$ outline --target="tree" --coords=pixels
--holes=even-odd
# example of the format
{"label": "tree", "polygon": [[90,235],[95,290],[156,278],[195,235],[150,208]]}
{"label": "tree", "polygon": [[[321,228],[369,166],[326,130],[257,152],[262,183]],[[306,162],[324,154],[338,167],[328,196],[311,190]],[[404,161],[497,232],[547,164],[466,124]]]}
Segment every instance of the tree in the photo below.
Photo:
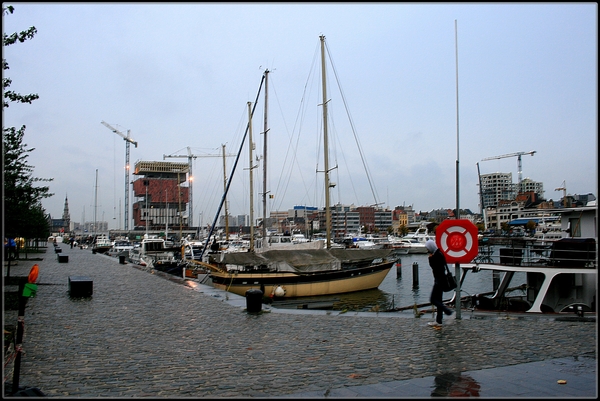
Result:
{"label": "tree", "polygon": [[[34,167],[27,164],[28,155],[34,148],[27,149],[23,141],[26,128],[24,124],[19,130],[14,127],[3,127],[3,171],[4,193],[3,200],[4,224],[5,236],[12,237],[37,238],[49,235],[48,221],[41,205],[42,199],[52,196],[48,186],[34,186],[39,183],[52,181],[52,179],[36,178],[32,176]],[[3,77],[3,109],[8,107],[10,102],[29,103],[38,98],[37,94],[22,95],[13,91],[7,90],[13,82],[7,77]],[[9,35],[3,33],[3,47],[32,38],[38,32],[34,26],[27,30]],[[3,7],[3,16],[14,11],[12,6]],[[2,61],[3,70],[9,70],[8,62],[3,57]]]}
{"label": "tree", "polygon": [[[23,95],[7,89],[12,84],[12,80],[10,78],[3,76],[3,108],[9,107],[9,103],[7,99],[13,102],[27,103],[31,104],[32,101],[40,97],[36,94]],[[3,33],[3,46],[10,46],[18,41],[22,43],[28,39],[32,39],[37,32],[36,27],[30,27],[28,30],[17,33],[16,32],[10,35]],[[9,13],[12,14],[14,10],[13,6],[3,7],[3,16]],[[8,70],[9,68],[7,61],[3,57],[2,62],[2,66],[3,70]]]}

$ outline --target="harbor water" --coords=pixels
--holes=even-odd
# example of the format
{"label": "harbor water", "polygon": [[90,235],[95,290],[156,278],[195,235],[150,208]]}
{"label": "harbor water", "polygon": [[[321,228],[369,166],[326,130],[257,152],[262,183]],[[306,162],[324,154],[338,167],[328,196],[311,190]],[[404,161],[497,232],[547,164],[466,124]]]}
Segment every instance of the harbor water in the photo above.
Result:
{"label": "harbor water", "polygon": [[[354,311],[387,311],[400,308],[409,308],[418,305],[428,304],[433,284],[433,276],[428,261],[428,254],[409,254],[400,256],[400,261],[390,271],[379,287],[376,289],[332,296],[312,297],[273,303],[275,307],[326,309]],[[483,270],[475,272],[468,270],[461,288],[461,297],[493,292],[495,283],[502,277],[493,277],[493,272]],[[517,273],[511,283],[511,287],[526,283],[526,277],[524,273]],[[498,249],[491,249],[491,259],[498,259]],[[443,294],[445,300],[450,300],[455,292],[447,292]],[[455,275],[455,264],[449,264],[450,271]]]}

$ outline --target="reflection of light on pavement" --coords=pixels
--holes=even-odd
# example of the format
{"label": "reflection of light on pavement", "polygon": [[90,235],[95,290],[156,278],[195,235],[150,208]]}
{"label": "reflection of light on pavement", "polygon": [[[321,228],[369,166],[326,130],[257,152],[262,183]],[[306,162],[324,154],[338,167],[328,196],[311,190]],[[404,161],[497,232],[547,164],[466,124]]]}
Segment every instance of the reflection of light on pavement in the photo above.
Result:
{"label": "reflection of light on pavement", "polygon": [[199,285],[196,282],[188,280],[186,280],[185,285],[186,285],[194,289],[195,288]]}
{"label": "reflection of light on pavement", "polygon": [[431,394],[431,396],[453,397],[479,397],[480,384],[468,375],[461,375],[461,373],[444,373],[434,377],[434,389]]}

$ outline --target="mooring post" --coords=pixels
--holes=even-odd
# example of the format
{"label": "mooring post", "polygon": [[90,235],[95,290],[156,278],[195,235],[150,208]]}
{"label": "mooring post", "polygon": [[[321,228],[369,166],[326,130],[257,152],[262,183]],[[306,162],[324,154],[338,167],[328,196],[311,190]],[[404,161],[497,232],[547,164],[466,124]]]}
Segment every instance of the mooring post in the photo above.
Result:
{"label": "mooring post", "polygon": [[415,288],[419,287],[419,276],[418,269],[419,267],[417,262],[413,262],[412,267],[413,284],[413,288]]}

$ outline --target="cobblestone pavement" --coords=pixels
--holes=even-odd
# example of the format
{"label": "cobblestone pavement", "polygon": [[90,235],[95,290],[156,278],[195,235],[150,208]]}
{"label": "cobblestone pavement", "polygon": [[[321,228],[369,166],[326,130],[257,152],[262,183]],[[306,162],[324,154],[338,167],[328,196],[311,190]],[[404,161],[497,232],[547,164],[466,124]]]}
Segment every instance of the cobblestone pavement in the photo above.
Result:
{"label": "cobblestone pavement", "polygon": [[[259,314],[246,313],[244,298],[157,272],[152,273],[130,264],[120,264],[118,259],[62,244],[62,255],[68,255],[68,263],[59,263],[51,245],[40,262],[20,261],[11,270],[11,275],[27,275],[34,262],[39,264],[38,292],[28,302],[25,314],[25,333],[19,383],[21,387],[36,387],[49,397],[319,397],[411,397],[431,394],[434,380],[460,381],[457,376],[483,379],[486,373],[519,366],[557,367],[552,361],[588,361],[583,371],[588,388],[566,384],[544,396],[597,396],[596,360],[597,344],[597,319],[583,319],[462,312],[462,319],[446,318],[442,330],[426,326],[431,317],[414,318],[413,313],[345,313],[326,311],[277,310],[264,306]],[[508,382],[496,381],[495,393],[480,391],[479,396],[510,396],[515,380],[522,389],[542,387],[538,381],[529,382],[526,368]],[[93,280],[93,297],[74,299],[68,293],[68,276],[87,276]],[[547,379],[556,386],[560,369],[548,369]],[[4,320],[14,318],[8,313]],[[525,391],[516,394],[531,395]]]}

